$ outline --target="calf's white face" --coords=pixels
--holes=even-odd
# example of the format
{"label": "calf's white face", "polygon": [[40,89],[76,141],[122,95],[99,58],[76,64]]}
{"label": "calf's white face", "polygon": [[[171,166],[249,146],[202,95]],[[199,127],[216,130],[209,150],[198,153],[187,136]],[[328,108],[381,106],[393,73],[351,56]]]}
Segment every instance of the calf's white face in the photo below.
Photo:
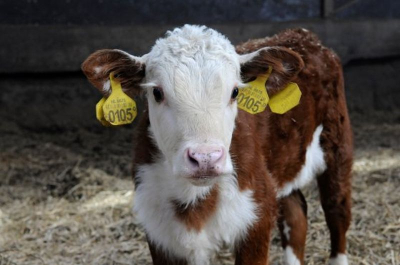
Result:
{"label": "calf's white face", "polygon": [[[277,89],[288,81],[291,73],[295,74],[298,69],[289,62],[294,60],[298,65],[301,60],[295,53],[283,48],[264,48],[247,55],[238,55],[233,46],[226,38],[214,30],[203,27],[187,25],[166,34],[165,38],[159,39],[149,53],[141,57],[136,57],[118,50],[101,50],[90,56],[81,67],[89,80],[105,94],[109,94],[108,74],[113,71],[117,73],[124,89],[128,94],[135,95],[144,89],[147,93],[150,123],[150,132],[173,174],[165,177],[184,178],[196,185],[210,185],[220,176],[233,173],[233,167],[229,151],[237,113],[237,105],[235,98],[238,92],[238,87],[242,86],[241,75],[247,78],[246,71],[250,72],[248,78],[266,72],[269,66],[275,68],[266,85]],[[287,57],[288,63],[280,59]]]}
{"label": "calf's white face", "polygon": [[144,86],[147,90],[151,131],[158,146],[168,162],[175,176],[186,178],[194,184],[198,185],[209,184],[217,176],[232,173],[233,168],[229,153],[229,149],[233,132],[237,108],[235,97],[238,91],[238,86],[241,82],[239,57],[230,42],[217,32],[198,27],[186,27],[171,32],[167,38],[158,41],[149,54],[144,57],[146,68],[146,74]]}

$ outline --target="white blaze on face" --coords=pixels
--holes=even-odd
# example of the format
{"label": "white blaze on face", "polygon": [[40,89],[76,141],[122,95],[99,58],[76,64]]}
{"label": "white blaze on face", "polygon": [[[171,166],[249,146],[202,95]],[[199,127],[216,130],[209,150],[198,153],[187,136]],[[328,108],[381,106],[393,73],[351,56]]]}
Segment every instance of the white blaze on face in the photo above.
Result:
{"label": "white blaze on face", "polygon": [[[232,90],[240,83],[240,71],[239,58],[230,42],[222,35],[213,30],[202,27],[187,26],[170,32],[166,38],[158,40],[150,53],[146,55],[146,82],[144,86],[147,90],[151,131],[159,148],[176,176],[185,177],[191,174],[190,163],[184,163],[188,150],[198,150],[204,147],[208,150],[216,150],[224,153],[221,174],[227,174],[232,173],[232,165],[229,154],[229,149],[233,132],[235,119],[237,112],[237,105],[231,101]],[[161,103],[154,100],[153,90],[155,86],[160,87],[164,94],[164,99]]]}

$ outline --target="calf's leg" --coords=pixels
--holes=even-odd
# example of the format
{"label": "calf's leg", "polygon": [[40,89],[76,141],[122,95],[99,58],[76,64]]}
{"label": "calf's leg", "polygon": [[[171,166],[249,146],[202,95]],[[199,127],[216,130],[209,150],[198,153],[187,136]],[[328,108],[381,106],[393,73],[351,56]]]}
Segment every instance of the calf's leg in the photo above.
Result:
{"label": "calf's leg", "polygon": [[307,227],[307,205],[304,197],[300,190],[295,190],[289,195],[279,200],[279,213],[278,224],[280,232],[282,246],[285,252],[284,257],[285,265],[304,265],[304,256]]}
{"label": "calf's leg", "polygon": [[273,219],[268,217],[269,216],[265,216],[251,228],[247,235],[237,247],[236,250],[236,254],[235,265],[269,265],[268,257],[269,251],[270,236],[274,221]]}
{"label": "calf's leg", "polygon": [[349,172],[344,176],[338,176],[336,172],[328,168],[325,173],[318,178],[318,182],[320,193],[321,204],[325,214],[325,218],[330,232],[331,248],[331,254],[330,265],[348,265],[346,254],[346,233],[349,227],[351,218],[351,190],[350,177],[346,175],[351,173]]}
{"label": "calf's leg", "polygon": [[330,232],[331,248],[330,265],[347,265],[348,263],[346,253],[346,233],[349,227],[351,219],[351,170],[352,160],[351,153],[343,150],[344,147],[339,147],[337,151],[333,153],[333,156],[328,156],[327,163],[327,170],[317,179],[320,193],[320,198],[326,221]]}
{"label": "calf's leg", "polygon": [[324,151],[324,158],[326,165],[326,170],[317,179],[319,188],[321,204],[325,214],[325,218],[330,232],[331,248],[331,254],[330,265],[348,265],[346,253],[346,233],[349,227],[351,219],[351,173],[353,158],[353,140],[351,127],[347,109],[344,90],[343,75],[341,69],[338,73],[337,80],[331,86],[327,85],[326,88],[332,99],[327,101],[325,117],[323,123],[324,128],[321,134],[321,145]]}

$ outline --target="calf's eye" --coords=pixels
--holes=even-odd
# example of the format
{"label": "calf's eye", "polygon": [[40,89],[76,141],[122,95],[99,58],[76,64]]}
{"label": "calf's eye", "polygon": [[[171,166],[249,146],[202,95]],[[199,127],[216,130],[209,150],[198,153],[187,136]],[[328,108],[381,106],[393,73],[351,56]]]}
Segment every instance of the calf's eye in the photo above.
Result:
{"label": "calf's eye", "polygon": [[231,96],[231,100],[232,98],[233,100],[236,99],[237,95],[238,96],[239,91],[237,87],[235,87],[232,92]]}
{"label": "calf's eye", "polygon": [[153,89],[153,93],[155,101],[159,103],[162,101],[163,101],[164,97],[164,95],[162,89],[158,87],[154,87]]}

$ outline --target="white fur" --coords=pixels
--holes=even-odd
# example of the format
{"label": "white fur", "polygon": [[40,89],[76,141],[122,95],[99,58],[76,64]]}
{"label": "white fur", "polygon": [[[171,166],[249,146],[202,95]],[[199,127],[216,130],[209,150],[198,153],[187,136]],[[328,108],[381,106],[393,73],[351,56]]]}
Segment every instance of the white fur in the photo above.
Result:
{"label": "white fur", "polygon": [[339,254],[335,257],[330,259],[329,264],[330,265],[348,265],[348,261],[347,256],[346,254]]}
{"label": "white fur", "polygon": [[[253,199],[253,192],[249,190],[240,192],[237,184],[229,151],[237,113],[237,103],[230,100],[233,88],[241,84],[240,71],[240,63],[246,62],[246,58],[237,54],[233,45],[221,34],[205,27],[187,25],[167,33],[166,37],[158,40],[150,52],[141,58],[133,57],[146,65],[146,75],[142,85],[147,92],[150,124],[149,133],[160,151],[157,163],[141,166],[136,176],[141,180],[136,192],[134,209],[150,240],[165,252],[188,260],[190,265],[209,265],[210,255],[220,247],[224,242],[232,246],[245,235],[248,229],[256,220],[256,205]],[[194,186],[189,177],[191,172],[187,160],[187,150],[205,145],[219,146],[227,154],[221,176],[201,186]],[[175,207],[173,201],[188,205],[195,204],[210,193],[213,185],[218,185],[219,191],[218,204],[216,210],[200,232],[188,229],[175,215]],[[160,87],[164,94],[164,101],[156,102],[152,93],[154,86]]]}
{"label": "white fur", "polygon": [[290,194],[294,190],[299,189],[303,187],[309,183],[318,174],[322,173],[326,168],[326,164],[324,158],[324,154],[322,149],[320,145],[320,136],[323,129],[323,125],[319,125],[314,132],[313,137],[311,144],[307,147],[305,164],[303,166],[301,170],[293,181],[286,183],[282,188],[278,190],[278,198],[284,197]]}
{"label": "white fur", "polygon": [[290,239],[290,232],[291,228],[290,227],[287,223],[288,222],[284,221],[283,222],[284,227],[283,232],[285,236],[287,241],[291,240]]}
{"label": "white fur", "polygon": [[[191,26],[187,25],[167,33],[167,37],[157,41],[151,52],[146,55],[144,59],[146,67],[145,87],[148,93],[149,115],[151,126],[151,133],[158,147],[172,167],[175,175],[186,176],[191,172],[187,164],[183,163],[188,148],[192,149],[204,145],[215,145],[222,148],[226,153],[229,149],[237,113],[237,103],[230,104],[230,96],[235,85],[240,82],[240,69],[239,58],[232,44],[221,34],[205,27]],[[152,93],[153,88],[148,84],[155,84],[163,90],[165,97],[164,102],[158,104],[154,99]],[[225,173],[230,174],[233,168],[229,157],[227,155]]]}
{"label": "white fur", "polygon": [[302,264],[300,262],[294,253],[292,247],[288,246],[285,249],[284,257],[284,261],[285,265],[298,265]]}
{"label": "white fur", "polygon": [[103,67],[99,66],[95,67],[94,66],[94,70],[96,74],[99,74],[103,69]]}
{"label": "white fur", "polygon": [[110,94],[111,90],[110,80],[107,80],[103,85],[103,91],[108,94],[109,92]]}
{"label": "white fur", "polygon": [[141,182],[136,192],[134,207],[137,217],[147,233],[149,239],[166,253],[188,260],[190,265],[207,265],[212,254],[224,243],[232,246],[245,235],[249,227],[254,223],[257,218],[256,214],[257,208],[253,198],[253,192],[249,190],[240,193],[237,185],[235,176],[231,175],[221,176],[218,181],[219,191],[217,210],[210,218],[200,232],[188,229],[175,215],[175,207],[171,200],[177,200],[183,203],[195,204],[199,198],[205,197],[209,192],[211,188],[194,186],[173,175],[168,163],[162,159],[156,163],[140,167],[137,176]]}
{"label": "white fur", "polygon": [[[188,162],[187,151],[203,147],[216,147],[227,154],[229,151],[237,113],[237,103],[230,100],[233,88],[242,85],[240,74],[240,63],[245,63],[253,58],[258,52],[247,55],[238,55],[234,47],[227,38],[214,30],[201,26],[184,25],[186,26],[167,32],[166,37],[158,40],[149,53],[141,57],[137,57],[120,50],[114,50],[124,54],[130,59],[145,64],[146,68],[146,74],[141,86],[147,91],[150,124],[150,134],[166,161],[172,169],[174,176],[185,178],[193,174],[193,166]],[[228,154],[221,163],[220,170],[223,174],[228,175],[233,173],[233,164]],[[161,103],[154,100],[153,93],[154,86],[160,87],[164,94],[164,99]],[[105,83],[103,89],[108,93],[110,88],[109,83]]]}

